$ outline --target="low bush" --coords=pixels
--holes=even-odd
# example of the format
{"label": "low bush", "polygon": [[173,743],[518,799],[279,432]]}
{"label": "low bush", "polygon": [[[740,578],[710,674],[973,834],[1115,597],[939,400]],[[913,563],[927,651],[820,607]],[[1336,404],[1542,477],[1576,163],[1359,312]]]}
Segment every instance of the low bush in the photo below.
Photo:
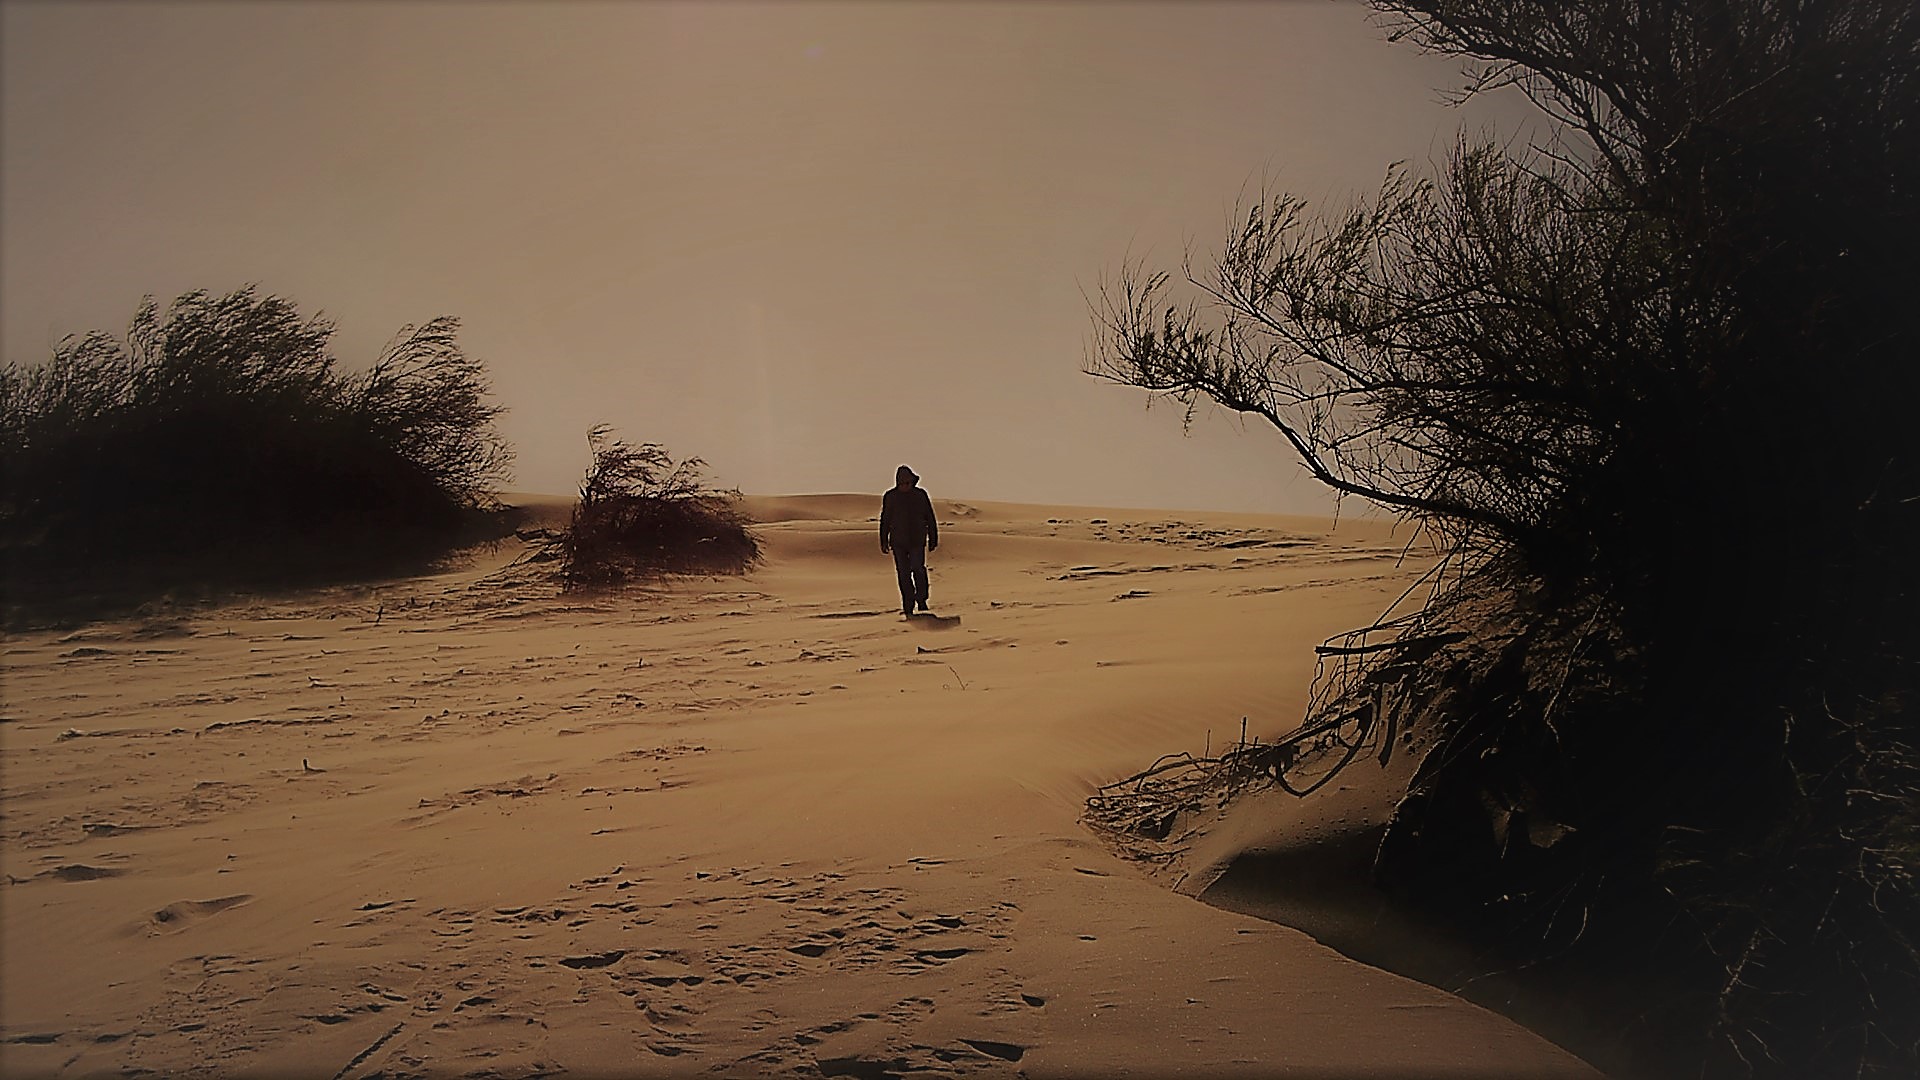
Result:
{"label": "low bush", "polygon": [[705,463],[696,457],[675,462],[662,445],[647,443],[636,446],[614,438],[604,424],[588,433],[594,455],[567,531],[557,542],[565,585],[568,589],[613,584],[656,575],[744,573],[761,560],[760,546],[738,501],[739,492],[709,489],[701,475]]}
{"label": "low bush", "polygon": [[328,346],[335,327],[321,316],[302,317],[292,302],[248,288],[220,297],[197,291],[178,298],[163,312],[150,296],[141,304],[124,340],[100,331],[65,338],[43,365],[0,368],[0,550],[5,552],[9,606],[108,592],[138,596],[187,586],[291,582],[392,566],[433,555],[471,533],[510,462],[481,364],[465,356],[456,342],[457,320],[445,317],[402,329],[366,371],[342,372]]}

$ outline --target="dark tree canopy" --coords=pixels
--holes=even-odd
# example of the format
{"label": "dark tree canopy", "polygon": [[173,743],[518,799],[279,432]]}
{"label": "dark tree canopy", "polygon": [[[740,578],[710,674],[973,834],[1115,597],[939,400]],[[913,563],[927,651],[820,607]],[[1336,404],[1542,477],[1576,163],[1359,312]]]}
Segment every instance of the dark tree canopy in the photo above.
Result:
{"label": "dark tree canopy", "polygon": [[[1476,630],[1479,644],[1414,665],[1402,702],[1425,736],[1428,754],[1380,852],[1379,875],[1475,924],[1522,926],[1539,958],[1688,990],[1690,999],[1615,1003],[1649,1067],[1721,1075],[1910,1075],[1920,1068],[1920,753],[1913,697],[1920,661],[1911,609],[1919,597],[1920,467],[1908,414],[1920,399],[1911,297],[1919,293],[1920,16],[1911,2],[1739,0],[1682,4],[1613,0],[1375,0],[1391,34],[1464,61],[1467,93],[1515,85],[1552,121],[1550,136],[1531,148],[1464,139],[1431,175],[1395,166],[1377,195],[1327,217],[1285,192],[1266,191],[1240,208],[1217,256],[1189,260],[1182,275],[1127,265],[1096,295],[1090,372],[1188,403],[1207,399],[1274,424],[1315,477],[1338,492],[1399,509],[1441,540],[1455,569],[1422,623]],[[1552,843],[1526,844],[1513,815],[1554,824]]]}

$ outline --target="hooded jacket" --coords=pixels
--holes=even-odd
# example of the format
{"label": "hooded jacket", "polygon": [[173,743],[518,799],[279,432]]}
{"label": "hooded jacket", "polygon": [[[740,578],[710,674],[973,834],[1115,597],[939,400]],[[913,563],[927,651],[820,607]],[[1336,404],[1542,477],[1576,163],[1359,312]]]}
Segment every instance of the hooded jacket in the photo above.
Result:
{"label": "hooded jacket", "polygon": [[893,548],[908,550],[938,545],[938,527],[931,501],[926,491],[916,486],[901,487],[897,485],[884,493],[879,527],[882,540]]}

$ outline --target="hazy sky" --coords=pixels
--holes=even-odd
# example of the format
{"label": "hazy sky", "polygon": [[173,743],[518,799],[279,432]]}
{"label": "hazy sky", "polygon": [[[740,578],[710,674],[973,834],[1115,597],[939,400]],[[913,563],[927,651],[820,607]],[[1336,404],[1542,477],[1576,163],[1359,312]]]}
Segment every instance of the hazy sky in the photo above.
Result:
{"label": "hazy sky", "polygon": [[401,324],[456,314],[467,351],[488,363],[519,458],[515,488],[564,493],[578,484],[591,424],[706,458],[717,481],[753,492],[878,491],[909,461],[936,496],[1179,508],[1312,511],[1327,505],[1268,430],[1212,412],[1183,437],[1178,410],[1080,374],[1089,324],[1083,293],[1130,252],[1173,267],[1187,242],[1214,251],[1233,198],[1264,175],[1330,205],[1376,185],[1390,161],[1440,156],[1461,126],[1512,131],[1526,113],[1509,99],[1449,110],[1437,93],[1456,84],[1455,64],[1388,42],[1354,3],[797,3],[7,3],[0,11],[0,305],[6,361],[38,362],[65,333],[123,329],[141,295],[258,285],[335,319],[342,363],[363,366]]}

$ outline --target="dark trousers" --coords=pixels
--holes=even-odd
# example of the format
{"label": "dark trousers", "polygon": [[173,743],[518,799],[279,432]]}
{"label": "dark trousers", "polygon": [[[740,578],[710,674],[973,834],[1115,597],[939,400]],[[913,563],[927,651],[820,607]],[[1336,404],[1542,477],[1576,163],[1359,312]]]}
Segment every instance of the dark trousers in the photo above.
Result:
{"label": "dark trousers", "polygon": [[904,610],[910,611],[916,601],[923,602],[928,598],[929,581],[926,563],[926,551],[924,547],[896,545],[892,548]]}

